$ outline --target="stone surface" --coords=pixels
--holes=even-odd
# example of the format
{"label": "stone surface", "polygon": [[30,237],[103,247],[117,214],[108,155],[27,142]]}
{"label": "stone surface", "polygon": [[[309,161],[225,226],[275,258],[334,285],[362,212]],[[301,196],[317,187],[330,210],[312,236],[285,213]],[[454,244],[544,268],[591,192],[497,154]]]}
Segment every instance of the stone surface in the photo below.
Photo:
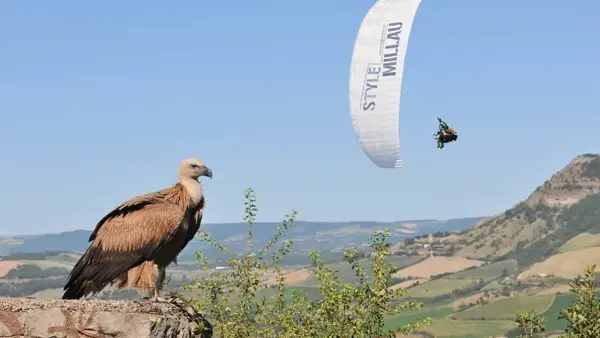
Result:
{"label": "stone surface", "polygon": [[[169,300],[162,302],[157,302],[146,300],[44,300],[25,298],[0,298],[0,338],[146,338],[207,338],[212,336],[212,329],[209,323],[196,311],[179,300]],[[197,323],[202,323],[207,328],[202,330]]]}

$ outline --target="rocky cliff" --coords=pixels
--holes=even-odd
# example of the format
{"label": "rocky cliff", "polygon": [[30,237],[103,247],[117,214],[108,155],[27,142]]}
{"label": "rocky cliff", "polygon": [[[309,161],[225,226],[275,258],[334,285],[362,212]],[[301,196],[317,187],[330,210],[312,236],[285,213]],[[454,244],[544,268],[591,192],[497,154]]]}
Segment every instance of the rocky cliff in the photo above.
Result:
{"label": "rocky cliff", "polygon": [[572,238],[584,232],[595,234],[600,233],[600,154],[583,154],[572,159],[569,164],[557,172],[534,191],[529,197],[502,213],[487,219],[454,239],[454,252],[456,256],[474,259],[494,259],[507,258],[516,259],[522,267],[545,259],[559,252],[558,248]]}
{"label": "rocky cliff", "polygon": [[44,300],[24,298],[0,298],[0,338],[115,338],[190,338],[194,337],[205,338],[212,336],[212,329],[207,321],[196,311],[181,301],[157,302],[141,300],[140,301],[96,300]]}
{"label": "rocky cliff", "polygon": [[569,206],[579,202],[586,197],[600,192],[600,156],[595,154],[584,154],[574,158],[566,167],[556,173],[542,185],[537,188],[529,197],[527,201],[530,205],[543,204],[550,206]]}

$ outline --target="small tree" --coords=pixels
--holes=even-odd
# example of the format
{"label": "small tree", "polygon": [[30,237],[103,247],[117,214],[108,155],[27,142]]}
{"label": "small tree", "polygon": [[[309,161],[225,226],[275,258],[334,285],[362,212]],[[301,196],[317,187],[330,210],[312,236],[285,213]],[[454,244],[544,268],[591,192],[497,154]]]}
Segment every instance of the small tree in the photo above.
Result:
{"label": "small tree", "polygon": [[570,282],[571,292],[575,295],[576,300],[574,304],[564,309],[560,313],[559,318],[567,320],[566,338],[595,338],[600,337],[600,302],[596,294],[595,265],[590,265],[585,271],[584,277],[577,277]]}
{"label": "small tree", "polygon": [[[324,337],[357,338],[394,337],[394,333],[384,328],[384,317],[396,314],[405,309],[420,309],[421,304],[410,302],[400,304],[399,299],[406,291],[401,288],[394,290],[389,289],[392,272],[398,268],[388,262],[390,252],[389,231],[377,232],[371,236],[373,282],[368,283],[366,271],[359,265],[359,253],[353,249],[345,250],[345,259],[351,265],[359,279],[358,285],[341,283],[337,273],[322,262],[317,252],[311,252],[310,255],[319,284],[319,299],[311,301],[302,293],[295,289],[289,292],[284,282],[284,276],[278,264],[279,260],[290,251],[293,241],[284,241],[270,257],[266,256],[293,224],[297,216],[295,210],[287,216],[270,241],[261,250],[253,251],[253,226],[257,211],[255,195],[251,188],[246,193],[246,221],[248,225],[248,243],[246,253],[233,254],[204,231],[200,237],[229,256],[228,263],[231,271],[211,271],[208,267],[207,260],[201,250],[196,253],[207,276],[196,277],[193,283],[184,286],[184,290],[195,291],[199,297],[188,301],[207,315],[213,326],[215,336],[223,338],[303,338]],[[261,281],[262,273],[275,271],[277,281],[273,295],[260,295],[268,287]],[[431,322],[431,318],[425,318],[394,329],[409,332]]]}
{"label": "small tree", "polygon": [[543,318],[538,317],[534,311],[524,310],[518,314],[515,320],[519,327],[523,329],[523,334],[519,337],[526,338],[532,338],[537,337],[539,333],[545,332],[545,328],[543,322]]}

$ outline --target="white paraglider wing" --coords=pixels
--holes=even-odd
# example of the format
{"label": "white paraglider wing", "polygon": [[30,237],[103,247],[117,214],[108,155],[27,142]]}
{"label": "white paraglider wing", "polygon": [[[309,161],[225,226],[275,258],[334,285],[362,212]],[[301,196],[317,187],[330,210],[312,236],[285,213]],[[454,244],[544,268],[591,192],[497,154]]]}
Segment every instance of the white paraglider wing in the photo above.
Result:
{"label": "white paraglider wing", "polygon": [[377,166],[385,168],[397,168],[402,167],[403,163],[400,152],[399,135],[399,116],[401,88],[404,66],[404,61],[411,29],[416,11],[422,0],[379,0],[370,10],[365,17],[359,29],[352,56],[350,78],[350,107],[354,130],[357,134],[362,148],[368,156]]}

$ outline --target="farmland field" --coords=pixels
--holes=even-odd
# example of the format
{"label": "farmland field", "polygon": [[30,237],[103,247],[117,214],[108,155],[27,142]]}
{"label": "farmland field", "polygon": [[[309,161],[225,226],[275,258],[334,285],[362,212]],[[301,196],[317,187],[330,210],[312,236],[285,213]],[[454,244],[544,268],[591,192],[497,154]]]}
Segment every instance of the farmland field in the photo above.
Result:
{"label": "farmland field", "polygon": [[20,265],[24,264],[24,262],[22,261],[0,261],[0,278],[4,277],[9,271],[16,268]]}
{"label": "farmland field", "polygon": [[[342,282],[351,283],[357,282],[356,272],[352,270],[352,268],[348,262],[338,262],[336,263],[326,264],[327,267],[336,271]],[[394,264],[400,269],[413,265],[422,260],[422,258],[418,256],[399,256],[393,255],[389,257],[389,263]],[[296,285],[311,286],[318,285],[317,277],[311,272],[311,276]],[[369,259],[361,259],[358,264],[364,268],[368,275],[372,275],[371,267],[372,261]]]}
{"label": "farmland field", "polygon": [[559,248],[559,253],[561,253],[583,249],[596,246],[600,246],[600,234],[582,233],[572,238],[564,244]]}
{"label": "farmland field", "polygon": [[409,288],[407,291],[406,297],[419,298],[429,298],[451,293],[452,291],[457,289],[461,289],[474,282],[469,280],[447,279],[441,278],[443,279],[432,280],[432,281]]}
{"label": "farmland field", "polygon": [[573,278],[578,276],[584,271],[586,267],[592,264],[600,264],[600,247],[593,247],[574,251],[570,251],[563,253],[554,255],[542,262],[534,264],[532,267],[519,275],[517,279],[522,279],[537,275],[542,273],[564,278]]}
{"label": "farmland field", "polygon": [[457,320],[439,319],[434,321],[432,325],[423,330],[440,338],[474,338],[491,337],[501,335],[512,329],[518,327],[515,323],[509,320]]}
{"label": "farmland field", "polygon": [[434,257],[428,258],[416,264],[396,272],[393,276],[398,278],[401,277],[425,278],[446,273],[452,273],[461,271],[474,266],[478,266],[484,264],[481,261],[473,260],[457,257],[444,257],[440,256],[438,257]]}
{"label": "farmland field", "polygon": [[537,313],[541,313],[547,310],[554,301],[554,296],[552,295],[536,296],[520,296],[502,299],[480,306],[475,307],[452,315],[452,318],[460,320],[464,320],[485,318],[486,320],[491,319],[497,320],[502,319],[511,320],[515,318],[516,314],[525,309],[534,311]]}
{"label": "farmland field", "polygon": [[555,297],[555,300],[548,310],[543,313],[542,317],[546,326],[547,330],[564,330],[566,327],[566,320],[558,320],[559,312],[563,309],[571,305],[574,299],[573,295],[569,294],[559,295]]}
{"label": "farmland field", "polygon": [[427,310],[411,312],[404,312],[400,315],[386,319],[386,323],[385,328],[391,330],[395,329],[401,326],[424,318],[429,317],[433,320],[436,321],[454,312],[454,310],[450,307],[447,306],[438,308]]}
{"label": "farmland field", "polygon": [[451,279],[476,279],[480,278],[489,279],[500,277],[502,276],[503,272],[507,272],[511,274],[516,271],[517,267],[517,260],[505,260],[478,267],[474,269],[466,270],[458,272],[447,277]]}
{"label": "farmland field", "polygon": [[26,264],[31,264],[36,265],[41,268],[44,269],[55,267],[69,269],[70,271],[74,265],[74,263],[67,262],[63,261],[43,260],[31,260],[26,262],[28,263]]}
{"label": "farmland field", "polygon": [[[561,310],[572,305],[575,298],[571,293],[567,294],[557,295],[553,303],[542,315],[547,328],[549,331],[556,330],[565,330],[567,321],[563,320],[559,320],[558,317]],[[596,297],[600,296],[600,292],[598,292]]]}
{"label": "farmland field", "polygon": [[502,288],[502,285],[497,281],[492,281],[492,282],[486,285],[481,291],[484,291],[497,290]]}

